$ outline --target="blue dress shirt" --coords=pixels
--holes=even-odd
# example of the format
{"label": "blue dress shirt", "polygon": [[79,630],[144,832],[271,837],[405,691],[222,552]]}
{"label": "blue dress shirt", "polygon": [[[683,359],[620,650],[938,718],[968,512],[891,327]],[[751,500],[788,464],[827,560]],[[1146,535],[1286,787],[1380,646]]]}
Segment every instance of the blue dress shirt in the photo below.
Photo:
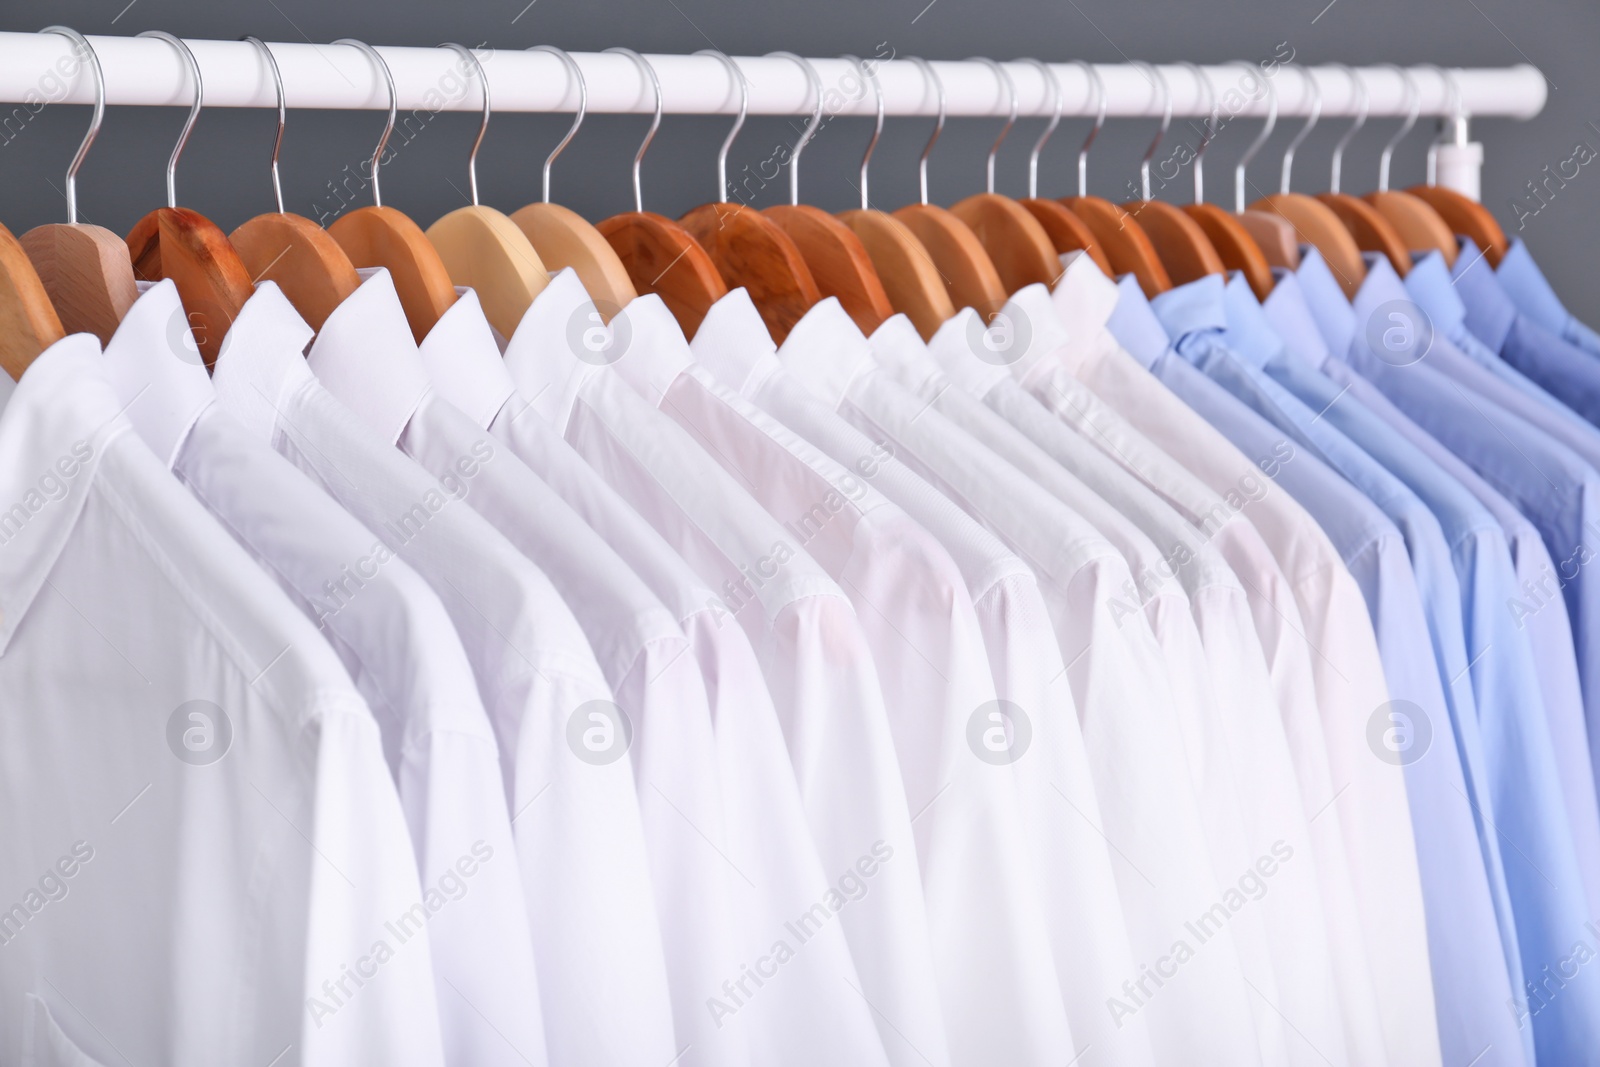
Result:
{"label": "blue dress shirt", "polygon": [[1600,335],[1569,312],[1555,292],[1521,238],[1513,238],[1508,251],[1495,272],[1504,290],[1522,314],[1577,347],[1593,355],[1600,355]]}

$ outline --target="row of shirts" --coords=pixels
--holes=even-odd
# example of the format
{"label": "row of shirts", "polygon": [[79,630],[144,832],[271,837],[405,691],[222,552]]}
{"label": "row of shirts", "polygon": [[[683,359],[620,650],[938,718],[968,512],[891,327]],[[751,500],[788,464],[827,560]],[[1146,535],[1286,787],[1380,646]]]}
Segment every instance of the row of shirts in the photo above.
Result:
{"label": "row of shirts", "polygon": [[1377,258],[1353,302],[1314,250],[1259,303],[1241,278],[1208,277],[1153,299],[1070,256],[1057,286],[1022,289],[992,323],[964,310],[926,341],[899,315],[866,338],[833,299],[817,304],[776,347],[743,289],[714,305],[690,344],[657,296],[641,297],[604,324],[573,272],[555,275],[509,339],[497,337],[468,289],[418,345],[386,271],[372,271],[315,335],[270,282],[249,298],[207,375],[172,283],[147,286],[104,351],[86,334],[61,340],[0,395],[0,842],[0,1061],[31,1063],[945,1065],[1502,1065],[1600,1063],[1600,828],[1588,720],[1600,707],[1600,590],[1589,537],[1600,533],[1600,340],[1568,314],[1519,243],[1496,272],[1468,244],[1451,269],[1434,253],[1402,280]]}

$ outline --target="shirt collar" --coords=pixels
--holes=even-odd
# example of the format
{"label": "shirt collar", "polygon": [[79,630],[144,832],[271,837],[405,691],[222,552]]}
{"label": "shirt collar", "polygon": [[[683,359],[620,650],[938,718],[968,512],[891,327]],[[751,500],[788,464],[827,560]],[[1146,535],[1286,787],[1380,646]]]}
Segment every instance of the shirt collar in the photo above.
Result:
{"label": "shirt collar", "polygon": [[1341,356],[1348,351],[1356,333],[1356,317],[1342,287],[1324,258],[1314,246],[1306,245],[1301,247],[1301,262],[1294,275],[1306,304],[1331,353]]}
{"label": "shirt collar", "polygon": [[654,406],[660,405],[673,381],[694,363],[694,357],[678,322],[660,296],[652,293],[640,296],[629,302],[615,319],[625,319],[632,333],[631,342],[613,364],[615,371]]}
{"label": "shirt collar", "polygon": [[1451,280],[1448,267],[1441,252],[1433,251],[1414,260],[1413,268],[1407,275],[1403,284],[1408,295],[1432,321],[1435,327],[1447,337],[1453,337],[1465,326],[1466,309],[1459,292]]}
{"label": "shirt collar", "polygon": [[105,349],[108,376],[137,432],[166,467],[171,468],[188,434],[205,408],[216,401],[216,394],[190,330],[186,314],[173,281],[164,280],[149,287],[128,310]]}
{"label": "shirt collar", "polygon": [[1519,311],[1548,330],[1559,333],[1567,328],[1570,314],[1539,267],[1522,238],[1513,238],[1506,254],[1495,271],[1496,277]]}
{"label": "shirt collar", "polygon": [[1173,341],[1195,333],[1221,331],[1229,325],[1225,300],[1226,283],[1221,275],[1207,275],[1188,283],[1178,286],[1158,295],[1149,302],[1152,310]]}
{"label": "shirt collar", "polygon": [[379,268],[368,273],[362,284],[327,317],[306,358],[310,369],[328,391],[340,400],[390,444],[395,444],[429,389],[428,377],[388,270]]}
{"label": "shirt collar", "polygon": [[1262,304],[1262,310],[1284,344],[1285,351],[1314,367],[1321,368],[1328,360],[1330,353],[1329,348],[1308,305],[1296,274],[1284,271],[1276,280],[1273,290]]}
{"label": "shirt collar", "polygon": [[1465,306],[1467,328],[1496,353],[1502,348],[1516,317],[1516,310],[1505,290],[1499,283],[1484,256],[1470,238],[1462,237],[1459,255],[1452,272],[1459,295]]}
{"label": "shirt collar", "polygon": [[1118,284],[1104,274],[1090,256],[1081,252],[1064,255],[1065,268],[1050,296],[1059,320],[1077,337],[1093,334],[1106,326],[1119,302]]}
{"label": "shirt collar", "polygon": [[836,409],[855,380],[874,369],[874,352],[889,352],[897,348],[921,349],[923,343],[909,319],[902,314],[892,316],[879,326],[868,342],[835,297],[829,297],[815,304],[795,325],[778,350],[778,357],[785,367],[810,390]]}
{"label": "shirt collar", "polygon": [[[1027,377],[1031,368],[1044,362],[1067,343],[1069,335],[1048,288],[1039,282],[1019,289],[987,325],[974,313],[970,317],[964,313],[944,324],[926,347],[935,362],[953,381],[976,397],[983,397],[1001,382],[1014,376]],[[954,324],[962,319],[959,329]]]}
{"label": "shirt collar", "polygon": [[95,336],[79,332],[56,342],[35,358],[17,384],[0,416],[0,654],[6,646],[61,554],[77,522],[100,461],[113,436],[128,429]]}
{"label": "shirt collar", "polygon": [[566,268],[555,273],[521,319],[505,351],[505,364],[522,397],[546,420],[564,432],[581,386],[613,361],[619,349],[626,349],[633,339],[626,315],[620,311],[609,325],[604,323],[574,270]]}
{"label": "shirt collar", "polygon": [[1223,305],[1227,321],[1224,338],[1229,348],[1249,362],[1261,368],[1284,358],[1286,346],[1281,336],[1277,333],[1241,272],[1233,272],[1223,287]]}
{"label": "shirt collar", "polygon": [[1171,337],[1165,324],[1157,314],[1134,276],[1130,274],[1123,277],[1118,284],[1118,297],[1116,305],[1104,326],[1128,353],[1147,369],[1153,367],[1170,345]]}
{"label": "shirt collar", "polygon": [[750,395],[780,366],[770,334],[746,290],[742,287],[731,290],[710,307],[689,347],[696,359],[720,381],[741,394]]}
{"label": "shirt collar", "polygon": [[445,311],[419,347],[419,354],[431,384],[441,396],[470,417],[481,428],[486,429],[517,389],[501,355],[501,350],[474,290],[457,286],[458,299]]}
{"label": "shirt collar", "polygon": [[258,282],[254,294],[248,298],[234,321],[213,367],[212,384],[223,404],[237,420],[262,441],[272,442],[283,400],[291,390],[315,380],[302,353],[314,334],[273,281]]}

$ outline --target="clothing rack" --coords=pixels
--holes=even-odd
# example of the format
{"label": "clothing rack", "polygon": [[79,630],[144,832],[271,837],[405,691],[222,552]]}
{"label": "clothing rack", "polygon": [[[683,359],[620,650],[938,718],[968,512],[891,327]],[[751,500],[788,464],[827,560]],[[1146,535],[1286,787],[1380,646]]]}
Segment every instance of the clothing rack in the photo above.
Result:
{"label": "clothing rack", "polygon": [[[1353,116],[1361,109],[1356,79],[1366,84],[1369,118],[1404,117],[1416,106],[1421,116],[1438,116],[1450,139],[1439,150],[1438,183],[1476,196],[1482,147],[1468,141],[1469,117],[1533,118],[1543,108],[1548,92],[1542,73],[1533,65],[1446,70],[1427,64],[1406,69],[1418,99],[1412,100],[1398,66],[1295,65],[1294,50],[1283,44],[1273,53],[1239,63],[1199,67],[1214,91],[1208,95],[1188,64],[1159,64],[1175,117],[1205,116],[1213,105],[1229,116],[1265,117],[1275,101],[1280,119],[1309,115],[1319,94],[1323,117]],[[389,106],[385,81],[361,51],[350,44],[271,43],[290,108],[383,110]],[[37,108],[48,102],[93,103],[92,79],[82,74],[70,40],[57,34],[0,33],[0,103]],[[94,36],[89,38],[104,72],[106,105],[189,106],[193,93],[184,66],[170,46],[154,38]],[[497,112],[558,112],[577,108],[578,92],[560,59],[551,53],[482,45],[478,52]],[[459,56],[447,48],[379,47],[393,75],[399,111],[477,111],[482,101]],[[207,107],[276,107],[276,90],[263,57],[248,42],[185,39],[200,66]],[[660,83],[665,114],[735,114],[740,102],[727,70],[714,55],[647,55]],[[654,92],[628,57],[620,53],[571,53],[584,75],[590,113],[650,114],[655,108]],[[791,58],[734,57],[747,84],[750,115],[807,114],[816,104],[807,75]],[[985,62],[933,61],[948,117],[1006,116],[1011,97]],[[933,116],[939,112],[939,95],[914,62],[897,57],[888,42],[858,50],[874,67],[888,116]],[[1164,112],[1163,96],[1144,64],[1097,64],[1108,117],[1159,117]],[[809,59],[823,85],[825,111],[832,115],[871,116],[877,104],[850,61],[832,57]],[[1049,117],[1054,111],[1050,86],[1038,67],[1023,60],[1001,64],[1013,83],[1020,117]],[[1050,63],[1059,85],[1064,116],[1094,115],[1097,106],[1091,82],[1081,63]]]}

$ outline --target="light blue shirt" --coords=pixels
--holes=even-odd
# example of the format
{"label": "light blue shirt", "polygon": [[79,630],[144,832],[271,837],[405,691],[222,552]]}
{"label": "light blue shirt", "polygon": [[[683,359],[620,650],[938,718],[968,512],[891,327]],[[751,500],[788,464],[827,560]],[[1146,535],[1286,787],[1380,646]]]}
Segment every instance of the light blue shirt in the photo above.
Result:
{"label": "light blue shirt", "polygon": [[[1357,377],[1348,365],[1332,359],[1325,366],[1338,382],[1302,361],[1260,343],[1244,350],[1263,360],[1264,368],[1413,489],[1440,521],[1460,584],[1461,606],[1482,747],[1484,776],[1493,814],[1479,812],[1484,832],[1505,842],[1501,854],[1524,974],[1538,980],[1543,967],[1570,954],[1575,933],[1583,934],[1591,903],[1579,857],[1580,843],[1571,818],[1530,643],[1508,605],[1518,593],[1509,550],[1498,522],[1468,491],[1350,394]],[[1386,259],[1369,257],[1369,272],[1353,304],[1353,357],[1359,363],[1381,361],[1397,375],[1417,372],[1413,362],[1427,353],[1420,345],[1396,348],[1391,330],[1414,314],[1405,288]],[[1539,1057],[1551,1062],[1580,1062],[1589,1049],[1600,1057],[1600,972],[1581,975],[1547,1004],[1537,1000],[1528,1008]],[[1230,317],[1267,319],[1242,279],[1228,291]],[[1268,300],[1280,308],[1275,321],[1290,327],[1296,317],[1288,306],[1301,298],[1297,284],[1286,278]],[[1580,842],[1592,858],[1600,855],[1600,834]],[[1594,834],[1594,819],[1579,828]]]}
{"label": "light blue shirt", "polygon": [[1600,356],[1600,335],[1568,311],[1539,267],[1522,238],[1512,238],[1508,252],[1494,271],[1502,286],[1519,311],[1541,326],[1588,353]]}
{"label": "light blue shirt", "polygon": [[[1318,449],[1301,446],[1292,462],[1279,465],[1277,480],[1324,528],[1362,590],[1371,615],[1391,697],[1421,710],[1409,713],[1432,733],[1425,750],[1404,752],[1408,796],[1423,887],[1441,1045],[1447,1063],[1468,1063],[1488,1050],[1479,1064],[1516,1065],[1532,1063],[1509,1009],[1513,987],[1451,716],[1430,642],[1427,618],[1403,537],[1385,513],[1323,461]],[[1117,310],[1108,326],[1124,347],[1251,458],[1271,457],[1286,439],[1305,445],[1303,435],[1269,421],[1190,363],[1165,339],[1163,326],[1137,287],[1124,281]],[[1212,290],[1165,302],[1166,323],[1179,335],[1178,347],[1221,346],[1220,333],[1226,322],[1219,279]],[[1381,734],[1386,709],[1373,709]]]}

